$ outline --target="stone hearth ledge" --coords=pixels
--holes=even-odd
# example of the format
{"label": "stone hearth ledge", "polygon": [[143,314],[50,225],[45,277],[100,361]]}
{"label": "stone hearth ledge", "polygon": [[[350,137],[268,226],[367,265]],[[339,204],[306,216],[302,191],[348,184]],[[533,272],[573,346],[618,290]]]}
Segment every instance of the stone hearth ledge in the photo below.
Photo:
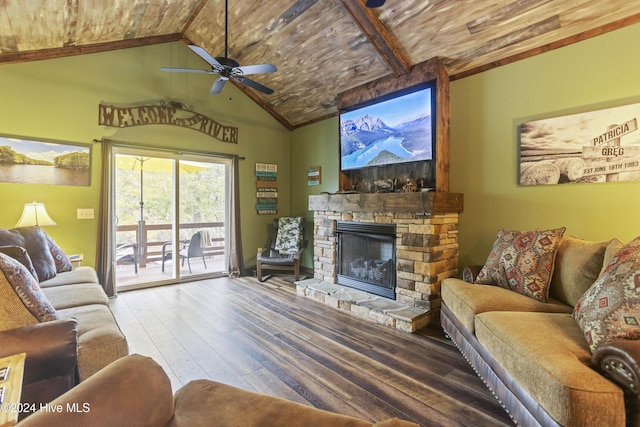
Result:
{"label": "stone hearth ledge", "polygon": [[404,304],[397,301],[367,293],[362,291],[313,278],[295,282],[298,295],[309,297],[326,305],[343,310],[387,326],[393,327],[402,331],[412,333],[430,323],[434,315],[433,310],[429,312],[425,309]]}

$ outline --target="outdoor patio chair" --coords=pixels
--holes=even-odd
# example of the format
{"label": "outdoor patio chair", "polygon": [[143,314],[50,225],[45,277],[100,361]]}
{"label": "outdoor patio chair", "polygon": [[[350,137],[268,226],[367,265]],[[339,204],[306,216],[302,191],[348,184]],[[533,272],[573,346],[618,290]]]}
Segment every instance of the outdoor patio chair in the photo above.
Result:
{"label": "outdoor patio chair", "polygon": [[294,271],[294,276],[296,281],[300,279],[300,261],[302,254],[308,245],[308,241],[304,239],[305,225],[305,219],[300,217],[285,217],[274,220],[275,237],[272,240],[268,249],[258,248],[257,257],[257,277],[260,282],[267,280],[272,275],[262,276],[262,270],[275,270]]}
{"label": "outdoor patio chair", "polygon": [[[186,259],[190,275],[192,272],[190,258],[196,257],[200,257],[202,258],[205,270],[207,268],[205,258],[205,249],[211,240],[207,231],[204,230],[194,233],[189,241],[181,242],[180,244],[179,257],[182,261],[182,267]],[[162,264],[162,272],[164,272],[165,260],[172,259],[172,255],[171,251],[165,248],[170,245],[170,242],[163,245]]]}
{"label": "outdoor patio chair", "polygon": [[130,244],[124,244],[116,247],[115,256],[117,265],[128,264],[133,264],[135,273],[138,274],[138,245],[134,243]]}

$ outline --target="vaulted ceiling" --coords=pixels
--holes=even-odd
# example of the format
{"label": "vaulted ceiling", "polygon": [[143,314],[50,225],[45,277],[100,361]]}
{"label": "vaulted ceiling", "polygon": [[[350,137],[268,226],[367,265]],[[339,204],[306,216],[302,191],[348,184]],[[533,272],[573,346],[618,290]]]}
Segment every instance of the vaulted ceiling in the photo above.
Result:
{"label": "vaulted ceiling", "polygon": [[[604,0],[387,0],[384,6],[373,9],[366,8],[363,0],[228,0],[228,54],[242,65],[272,63],[279,69],[276,73],[251,77],[276,91],[268,95],[237,85],[290,130],[337,114],[336,94],[388,75],[402,76],[413,66],[434,57],[440,57],[449,75],[455,79],[636,23],[640,21],[640,1]],[[38,60],[181,40],[200,46],[216,56],[224,54],[225,0],[0,0],[0,64]],[[166,64],[178,68],[184,64]]]}

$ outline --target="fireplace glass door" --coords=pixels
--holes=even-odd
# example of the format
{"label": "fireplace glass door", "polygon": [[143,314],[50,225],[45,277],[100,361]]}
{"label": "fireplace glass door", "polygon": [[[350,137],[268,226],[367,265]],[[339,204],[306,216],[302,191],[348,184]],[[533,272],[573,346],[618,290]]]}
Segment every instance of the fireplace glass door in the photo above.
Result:
{"label": "fireplace glass door", "polygon": [[337,226],[338,244],[338,262],[337,283],[388,298],[395,299],[395,226],[387,224],[376,224],[339,221]]}

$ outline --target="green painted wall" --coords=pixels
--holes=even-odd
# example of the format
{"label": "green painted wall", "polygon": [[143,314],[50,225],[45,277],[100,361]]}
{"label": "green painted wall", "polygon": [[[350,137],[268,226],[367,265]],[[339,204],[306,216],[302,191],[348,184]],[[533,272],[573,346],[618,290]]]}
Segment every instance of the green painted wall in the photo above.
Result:
{"label": "green painted wall", "polygon": [[[292,138],[294,142],[291,149],[292,169],[292,200],[291,211],[293,215],[305,216],[307,223],[306,236],[310,243],[309,250],[304,251],[303,265],[309,268],[313,268],[313,252],[312,248],[313,232],[313,212],[308,210],[308,195],[319,194],[323,192],[335,192],[338,188],[338,117],[333,118],[294,130]],[[321,166],[321,184],[317,186],[307,186],[307,173],[310,167]]]}
{"label": "green painted wall", "polygon": [[[178,147],[191,150],[236,154],[245,157],[240,166],[241,201],[244,258],[247,266],[254,265],[256,249],[264,244],[273,216],[258,216],[255,210],[255,162],[274,163],[278,165],[279,215],[289,215],[291,205],[290,154],[291,133],[230,83],[221,95],[212,96],[208,93],[214,77],[195,74],[164,73],[159,68],[163,66],[201,67],[205,64],[183,44],[178,42],[152,46],[49,60],[0,66],[0,83],[2,87],[2,101],[0,105],[0,134],[59,140],[90,145],[93,140],[103,138],[164,147]],[[1,183],[0,188],[4,203],[0,213],[0,227],[13,228],[19,217],[24,203],[34,200],[45,203],[49,212],[59,225],[46,229],[68,253],[84,253],[86,265],[94,265],[97,228],[97,220],[76,220],[76,208],[98,208],[100,175],[100,145],[94,145],[92,155],[92,186],[84,187]],[[193,130],[160,125],[121,129],[98,126],[98,106],[101,101],[123,104],[154,102],[164,99],[176,100],[195,107],[196,111],[224,124],[240,128],[238,145],[221,142]]]}
{"label": "green painted wall", "polygon": [[[626,242],[639,235],[640,182],[630,182],[524,187],[518,186],[518,126],[523,122],[640,102],[640,56],[634,54],[636,42],[640,37],[639,24],[473,76],[451,82],[451,134],[450,191],[464,193],[464,211],[460,216],[460,265],[484,263],[499,228],[527,229],[566,226],[567,234],[591,240],[608,240],[615,236]],[[306,195],[338,190],[337,119],[331,119],[294,131],[292,145],[293,171],[313,165],[323,166],[323,188],[301,188],[300,194]],[[294,210],[304,202],[296,200]]]}

